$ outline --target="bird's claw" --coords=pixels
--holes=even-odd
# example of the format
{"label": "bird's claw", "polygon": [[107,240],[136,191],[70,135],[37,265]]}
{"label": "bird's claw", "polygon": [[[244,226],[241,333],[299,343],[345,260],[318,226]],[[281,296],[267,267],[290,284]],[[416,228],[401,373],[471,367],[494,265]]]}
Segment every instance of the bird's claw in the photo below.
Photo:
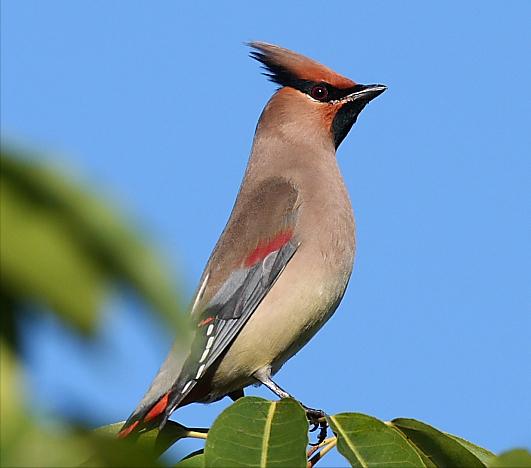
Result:
{"label": "bird's claw", "polygon": [[310,446],[316,446],[322,443],[326,439],[328,427],[328,424],[326,420],[326,414],[321,410],[317,410],[310,408],[306,408],[307,417],[309,421],[312,426],[308,431],[313,432],[319,428],[320,429],[316,443],[311,443]]}
{"label": "bird's claw", "polygon": [[328,429],[328,424],[327,422],[324,418],[323,420],[319,422],[318,426],[317,425],[314,430],[315,430],[319,427],[320,429],[317,440],[315,443],[310,443],[311,446],[316,446],[321,444],[326,438]]}

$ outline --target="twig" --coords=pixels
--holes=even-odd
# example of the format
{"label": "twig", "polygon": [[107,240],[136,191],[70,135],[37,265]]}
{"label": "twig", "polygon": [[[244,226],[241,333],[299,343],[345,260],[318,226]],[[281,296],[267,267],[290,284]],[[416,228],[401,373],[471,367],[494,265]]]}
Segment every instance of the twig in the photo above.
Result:
{"label": "twig", "polygon": [[322,441],[320,444],[316,445],[312,445],[310,449],[308,450],[307,454],[307,458],[309,458],[317,451],[326,445],[332,442],[335,438],[336,437],[331,437]]}
{"label": "twig", "polygon": [[337,442],[337,438],[333,437],[331,441],[327,445],[323,446],[322,450],[311,458],[308,462],[308,468],[311,468],[315,466],[318,461],[324,457],[330,450],[336,446]]}

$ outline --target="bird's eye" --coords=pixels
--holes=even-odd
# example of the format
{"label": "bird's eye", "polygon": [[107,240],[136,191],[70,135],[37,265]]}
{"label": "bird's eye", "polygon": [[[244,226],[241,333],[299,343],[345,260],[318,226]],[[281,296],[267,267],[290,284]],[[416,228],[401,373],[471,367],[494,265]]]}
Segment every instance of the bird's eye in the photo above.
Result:
{"label": "bird's eye", "polygon": [[316,85],[311,88],[310,92],[310,96],[315,99],[320,101],[324,101],[326,100],[328,96],[328,92],[327,88],[323,85]]}

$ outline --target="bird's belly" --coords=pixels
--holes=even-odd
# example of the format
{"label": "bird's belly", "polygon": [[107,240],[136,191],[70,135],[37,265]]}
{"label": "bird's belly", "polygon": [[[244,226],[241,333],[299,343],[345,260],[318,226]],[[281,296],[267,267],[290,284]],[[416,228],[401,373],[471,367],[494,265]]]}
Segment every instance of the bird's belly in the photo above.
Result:
{"label": "bird's belly", "polygon": [[305,251],[299,250],[237,337],[220,362],[213,376],[213,387],[228,392],[254,383],[252,376],[256,371],[270,365],[274,374],[282,365],[305,345],[332,315],[342,297],[352,270],[352,260],[347,253],[339,264],[323,266],[327,256],[317,255],[307,256]]}

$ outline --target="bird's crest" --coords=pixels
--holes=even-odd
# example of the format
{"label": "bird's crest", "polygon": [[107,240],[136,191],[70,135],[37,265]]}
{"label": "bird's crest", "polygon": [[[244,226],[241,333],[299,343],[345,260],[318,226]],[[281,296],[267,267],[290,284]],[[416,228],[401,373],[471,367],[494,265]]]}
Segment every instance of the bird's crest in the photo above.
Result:
{"label": "bird's crest", "polygon": [[350,88],[356,85],[356,83],[314,60],[284,48],[274,45],[262,42],[253,41],[248,44],[254,50],[250,52],[250,56],[263,64],[266,71],[264,74],[272,81],[282,86],[289,86],[296,87],[301,82],[307,81],[314,82],[325,82],[339,89]]}

